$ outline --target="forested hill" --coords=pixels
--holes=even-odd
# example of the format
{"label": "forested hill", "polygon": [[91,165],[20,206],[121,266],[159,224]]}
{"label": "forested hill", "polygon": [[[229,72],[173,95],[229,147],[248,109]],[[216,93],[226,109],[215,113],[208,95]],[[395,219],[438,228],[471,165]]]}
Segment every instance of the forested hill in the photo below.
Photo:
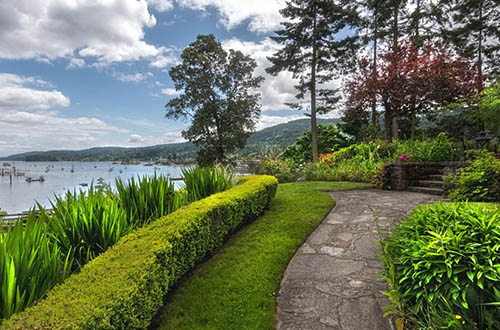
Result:
{"label": "forested hill", "polygon": [[[31,152],[12,155],[4,158],[0,160],[23,161],[119,161],[140,160],[145,161],[161,159],[167,159],[181,162],[195,157],[197,148],[189,142],[183,143],[167,144],[144,147],[133,148],[113,147],[99,147],[82,150],[57,150],[41,152]],[[287,146],[292,143],[303,132],[310,129],[310,119],[300,119],[270,127],[256,132],[249,138],[247,146],[236,154],[241,156],[245,156],[253,154],[260,154],[279,153]],[[339,119],[319,119],[317,124],[337,123]]]}

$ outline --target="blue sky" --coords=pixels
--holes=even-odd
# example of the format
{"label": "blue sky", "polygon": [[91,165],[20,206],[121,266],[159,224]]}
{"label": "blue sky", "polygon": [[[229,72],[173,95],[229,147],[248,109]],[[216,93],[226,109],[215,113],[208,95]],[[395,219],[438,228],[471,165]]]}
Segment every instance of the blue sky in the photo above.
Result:
{"label": "blue sky", "polygon": [[264,70],[269,64],[266,58],[279,48],[269,37],[282,20],[278,10],[284,6],[284,0],[94,0],[1,0],[0,10],[0,156],[35,150],[80,149],[98,146],[140,146],[183,141],[179,133],[188,125],[180,121],[165,120],[163,104],[176,95],[168,75],[169,68],[177,63],[182,49],[195,40],[196,35],[212,33],[222,42],[224,47],[238,49],[253,57],[258,63],[257,73],[265,76],[266,80],[261,87],[262,103],[262,117],[257,128],[264,128],[279,123],[303,117],[299,112],[286,110],[285,102],[294,102],[294,82],[290,73],[285,72],[275,77],[267,76]]}

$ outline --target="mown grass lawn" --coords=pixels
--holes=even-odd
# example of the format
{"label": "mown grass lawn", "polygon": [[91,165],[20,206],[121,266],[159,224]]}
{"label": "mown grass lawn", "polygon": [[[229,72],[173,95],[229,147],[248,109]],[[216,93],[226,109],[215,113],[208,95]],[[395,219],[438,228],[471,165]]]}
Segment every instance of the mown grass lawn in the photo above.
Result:
{"label": "mown grass lawn", "polygon": [[278,192],[269,209],[264,215],[251,224],[243,228],[232,236],[225,245],[216,251],[211,258],[194,270],[168,297],[165,305],[152,325],[152,329],[274,329],[275,298],[283,272],[295,251],[323,219],[335,203],[326,191],[368,188],[367,184],[330,182],[302,182],[279,185]]}

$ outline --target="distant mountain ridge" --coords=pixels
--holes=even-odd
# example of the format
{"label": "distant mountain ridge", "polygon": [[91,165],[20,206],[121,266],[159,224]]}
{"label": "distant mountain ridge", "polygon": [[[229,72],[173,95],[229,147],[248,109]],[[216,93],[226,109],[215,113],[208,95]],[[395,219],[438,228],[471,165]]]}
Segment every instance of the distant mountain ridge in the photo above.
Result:
{"label": "distant mountain ridge", "polygon": [[[189,142],[178,143],[166,144],[143,147],[97,147],[81,150],[65,150],[37,151],[15,154],[6,157],[0,158],[0,160],[17,161],[117,161],[138,160],[145,161],[159,159],[169,159],[173,161],[182,161],[194,158],[198,148]],[[253,133],[248,140],[247,146],[242,150],[235,153],[239,156],[246,156],[254,154],[260,154],[279,153],[287,146],[294,142],[297,137],[310,128],[310,119],[299,119],[290,122],[276,125]],[[339,119],[319,119],[317,124],[335,124],[339,122]]]}

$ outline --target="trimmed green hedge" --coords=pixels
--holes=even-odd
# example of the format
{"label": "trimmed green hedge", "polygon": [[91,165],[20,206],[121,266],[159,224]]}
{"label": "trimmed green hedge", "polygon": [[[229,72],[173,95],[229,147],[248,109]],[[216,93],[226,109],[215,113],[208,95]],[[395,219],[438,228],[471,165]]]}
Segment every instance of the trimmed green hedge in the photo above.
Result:
{"label": "trimmed green hedge", "polygon": [[263,213],[276,193],[277,180],[269,176],[252,176],[244,178],[242,183],[229,190],[214,195],[194,203],[160,219],[148,226],[126,236],[106,252],[82,268],[81,272],[72,276],[49,292],[48,297],[35,306],[31,307],[7,320],[0,327],[2,329],[146,329],[154,315],[162,305],[164,297],[172,286],[215,248],[221,245],[228,236],[241,225],[253,220]]}

